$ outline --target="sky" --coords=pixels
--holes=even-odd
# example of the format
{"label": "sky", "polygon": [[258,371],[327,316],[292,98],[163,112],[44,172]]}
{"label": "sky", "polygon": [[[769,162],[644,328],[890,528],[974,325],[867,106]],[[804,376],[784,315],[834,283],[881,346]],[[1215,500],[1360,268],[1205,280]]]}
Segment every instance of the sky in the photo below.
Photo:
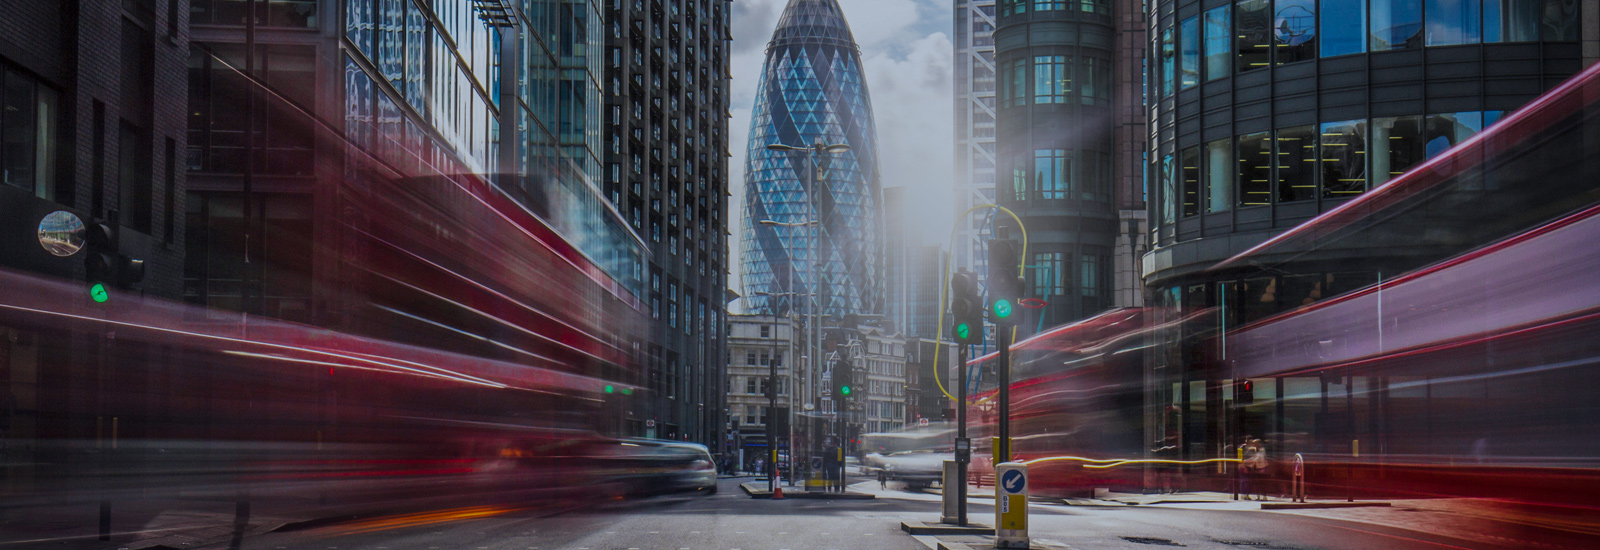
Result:
{"label": "sky", "polygon": [[[876,125],[882,187],[908,187],[909,206],[908,242],[920,235],[925,243],[942,243],[948,239],[953,202],[952,3],[948,0],[838,0],[861,50]],[[732,3],[731,99],[729,185],[734,200],[730,203],[730,288],[741,292],[741,236],[745,195],[745,163],[752,110],[768,41],[788,0],[738,0]],[[730,305],[737,311],[742,304],[737,301]]]}

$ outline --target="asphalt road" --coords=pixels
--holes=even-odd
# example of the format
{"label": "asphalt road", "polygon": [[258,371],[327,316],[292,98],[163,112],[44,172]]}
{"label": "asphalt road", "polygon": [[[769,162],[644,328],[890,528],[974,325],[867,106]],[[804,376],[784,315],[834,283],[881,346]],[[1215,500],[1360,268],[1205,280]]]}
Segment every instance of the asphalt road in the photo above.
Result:
{"label": "asphalt road", "polygon": [[[898,527],[902,520],[935,521],[939,505],[934,495],[881,491],[877,500],[838,501],[789,499],[781,501],[751,500],[736,485],[743,480],[722,480],[718,495],[674,496],[615,502],[596,508],[563,510],[558,507],[485,506],[431,510],[257,535],[246,540],[243,549],[287,550],[402,549],[433,550],[841,550],[858,548],[920,550],[931,548],[932,538],[906,536]],[[1334,519],[1255,511],[1178,509],[1157,507],[1036,505],[1031,519],[1035,548],[1066,549],[1156,549],[1166,547],[1209,549],[1352,549],[1499,549],[1523,546],[1484,540],[1466,540]],[[992,522],[993,510],[988,503],[974,498],[970,514],[975,521]],[[949,540],[982,543],[978,537],[945,537]]]}

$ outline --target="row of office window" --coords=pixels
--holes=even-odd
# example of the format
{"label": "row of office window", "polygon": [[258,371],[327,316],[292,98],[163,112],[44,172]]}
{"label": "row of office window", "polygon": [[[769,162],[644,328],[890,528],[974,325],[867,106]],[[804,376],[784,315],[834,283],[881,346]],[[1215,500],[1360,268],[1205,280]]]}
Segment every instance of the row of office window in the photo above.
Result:
{"label": "row of office window", "polygon": [[1109,2],[1105,0],[1000,0],[1000,15],[1004,16],[1017,15],[1027,13],[1030,9],[1035,12],[1064,11],[1075,11],[1105,15],[1109,14]]}
{"label": "row of office window", "polygon": [[1501,111],[1477,111],[1331,122],[1252,133],[1215,141],[1163,156],[1154,168],[1160,187],[1161,222],[1167,224],[1204,213],[1224,212],[1232,208],[1354,196],[1384,183],[1472,136],[1500,118]]}
{"label": "row of office window", "polygon": [[1001,107],[1017,107],[1027,105],[1030,100],[1036,104],[1058,104],[1109,105],[1111,100],[1111,64],[1109,60],[1086,56],[1058,55],[1038,55],[1030,57],[1001,62],[998,95]]}
{"label": "row of office window", "polygon": [[740,386],[737,381],[742,378],[744,380],[743,389],[743,394],[756,395],[766,395],[770,384],[777,389],[777,395],[787,395],[784,386],[784,378],[769,378],[765,376],[749,376],[747,377],[733,377],[734,381],[730,386],[736,390]]}
{"label": "row of office window", "polygon": [[1110,182],[1112,178],[1111,154],[1108,152],[1053,149],[1035,149],[1031,154],[1025,152],[1012,158],[1012,194],[1015,201],[1038,200],[1057,200],[1072,199],[1106,201],[1111,199]]}
{"label": "row of office window", "polygon": [[1031,295],[1039,297],[1066,296],[1073,292],[1073,286],[1077,287],[1075,292],[1084,297],[1094,298],[1107,294],[1105,286],[1110,279],[1105,271],[1110,267],[1109,259],[1099,254],[1079,254],[1075,275],[1070,253],[1053,251],[1032,254],[1032,260],[1028,267],[1027,281],[1031,283]]}
{"label": "row of office window", "polygon": [[1180,21],[1175,29],[1170,26],[1160,32],[1157,63],[1161,96],[1208,81],[1271,66],[1323,57],[1434,46],[1486,43],[1547,41],[1578,41],[1578,0],[1320,0],[1278,0],[1241,0],[1230,6],[1218,7]]}

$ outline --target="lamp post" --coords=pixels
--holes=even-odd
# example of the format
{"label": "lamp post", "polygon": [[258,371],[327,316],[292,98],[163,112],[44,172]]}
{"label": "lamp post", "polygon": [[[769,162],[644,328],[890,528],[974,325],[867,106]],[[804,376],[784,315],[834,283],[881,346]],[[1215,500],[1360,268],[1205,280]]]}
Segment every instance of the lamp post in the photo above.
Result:
{"label": "lamp post", "polygon": [[[759,225],[782,227],[815,227],[819,225],[818,220],[807,220],[796,222],[783,222],[767,219],[757,221]],[[789,292],[777,293],[755,293],[760,295],[777,296],[807,296],[815,298],[817,293],[802,293],[794,292],[794,263],[791,259],[789,263]],[[793,427],[795,399],[791,399],[791,403],[789,420],[791,460],[791,483],[794,478],[794,462]],[[815,367],[808,364],[807,371],[805,396],[808,403],[815,392],[812,381],[812,377],[815,372]],[[809,303],[807,310],[814,314],[817,309],[815,300],[801,303]],[[790,383],[793,388],[793,370],[791,369]],[[814,315],[808,324],[815,324]],[[795,390],[791,387],[791,395],[795,395]],[[791,301],[790,313],[794,309]],[[807,435],[812,436],[808,428]]]}
{"label": "lamp post", "polygon": [[[795,479],[795,463],[797,459],[794,442],[794,408],[797,402],[796,386],[794,382],[793,366],[790,366],[787,378],[789,382],[788,386],[791,393],[787,415],[786,436],[790,455],[789,460],[789,470],[791,487]],[[776,361],[769,361],[769,383],[773,389],[769,400],[771,408],[775,409],[777,392],[776,382]],[[758,292],[754,295],[773,297],[788,297],[801,296],[801,293],[791,292],[772,293],[768,292]],[[790,344],[790,357],[794,356],[793,343],[793,318],[792,307],[789,318],[791,329],[789,340]],[[777,338],[775,323],[772,338]],[[770,441],[775,442],[776,438],[771,436]],[[776,358],[776,345],[773,349]]]}
{"label": "lamp post", "polygon": [[[804,153],[812,166],[809,184],[806,188],[808,206],[813,215],[812,219],[801,223],[817,229],[812,235],[812,279],[817,288],[813,292],[815,302],[810,312],[810,333],[814,353],[809,354],[807,386],[815,386],[815,376],[820,376],[820,365],[822,348],[820,316],[824,307],[823,289],[821,272],[826,268],[821,249],[821,238],[826,229],[824,224],[827,220],[817,209],[817,191],[825,188],[825,177],[820,160],[825,155],[839,154],[851,151],[850,145],[842,143],[828,144],[819,136],[808,146],[800,147],[779,143],[773,143],[766,146],[769,151],[792,153]],[[814,400],[817,393],[813,388],[808,392]]]}

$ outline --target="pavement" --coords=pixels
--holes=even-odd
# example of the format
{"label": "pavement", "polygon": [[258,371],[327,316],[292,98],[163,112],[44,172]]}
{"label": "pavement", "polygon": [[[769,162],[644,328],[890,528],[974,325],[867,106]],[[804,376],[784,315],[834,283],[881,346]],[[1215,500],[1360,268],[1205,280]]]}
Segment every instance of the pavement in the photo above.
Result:
{"label": "pavement", "polygon": [[[987,535],[903,531],[905,525],[938,523],[941,496],[931,491],[910,492],[893,481],[884,486],[861,477],[849,491],[875,497],[870,500],[754,500],[739,487],[754,480],[732,477],[720,480],[717,495],[686,494],[614,499],[595,505],[567,506],[559,499],[439,504],[380,513],[291,521],[269,506],[254,509],[240,548],[247,550],[454,550],[840,550],[853,549],[928,550],[993,547]],[[1590,510],[1535,510],[1506,503],[1467,499],[1396,500],[1388,507],[1263,511],[1259,502],[1234,501],[1218,493],[1182,493],[1174,495],[1107,494],[1097,499],[1038,501],[1031,504],[1030,530],[1034,548],[1082,550],[1148,550],[1153,547],[1296,550],[1585,549],[1600,548],[1600,534]],[[35,522],[51,514],[22,516],[0,504],[0,548],[53,548],[93,550],[164,548],[221,550],[229,547],[232,521],[233,502],[171,501],[119,507],[114,516],[115,538],[105,543],[90,537],[51,538],[50,534],[94,532],[94,506],[58,510],[55,527]],[[971,522],[993,524],[993,499],[971,498],[968,502]]]}

